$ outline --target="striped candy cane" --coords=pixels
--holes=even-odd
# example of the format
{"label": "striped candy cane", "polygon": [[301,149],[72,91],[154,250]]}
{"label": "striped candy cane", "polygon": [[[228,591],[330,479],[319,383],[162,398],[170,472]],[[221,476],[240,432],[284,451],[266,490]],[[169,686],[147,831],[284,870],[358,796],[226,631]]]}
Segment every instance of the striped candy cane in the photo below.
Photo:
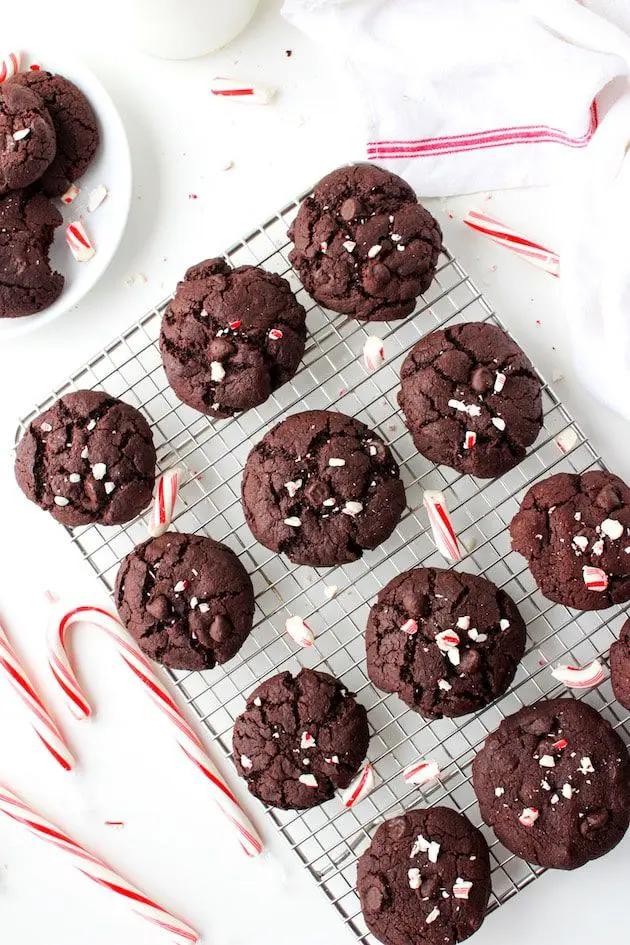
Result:
{"label": "striped candy cane", "polygon": [[66,634],[73,625],[80,622],[88,622],[102,629],[115,644],[124,662],[143,685],[147,693],[173,726],[176,739],[187,757],[209,781],[214,800],[237,834],[241,846],[247,855],[256,856],[262,852],[262,842],[251,822],[208,756],[200,740],[185,718],[167,690],[155,674],[148,660],[130,638],[125,628],[115,616],[99,607],[79,606],[64,614],[61,618],[51,621],[48,634],[48,650],[49,664],[55,679],[64,693],[68,707],[77,719],[87,719],[91,714],[91,707],[72,667],[66,649]]}
{"label": "striped candy cane", "polygon": [[73,866],[94,882],[108,889],[126,901],[133,911],[152,924],[170,933],[173,941],[178,945],[187,945],[198,942],[200,937],[194,929],[164,909],[134,886],[111,869],[98,857],[88,851],[55,825],[44,818],[22,800],[5,787],[0,785],[0,811],[23,826],[42,840],[64,851],[71,859]]}
{"label": "striped candy cane", "polygon": [[462,554],[459,542],[451,521],[445,497],[441,491],[435,490],[425,490],[423,496],[423,504],[428,514],[434,540],[439,551],[447,559],[454,562],[461,560]]}
{"label": "striped candy cane", "polygon": [[46,748],[64,770],[68,771],[72,769],[75,763],[74,759],[56,723],[36,691],[27,673],[16,654],[1,624],[0,625],[0,665],[17,694],[29,710],[31,723],[36,733]]}
{"label": "striped candy cane", "polygon": [[239,81],[224,77],[214,77],[210,90],[213,96],[232,99],[243,103],[265,105],[269,104],[277,93],[274,88],[262,85],[256,85],[252,83]]}
{"label": "striped candy cane", "polygon": [[540,244],[536,243],[492,217],[480,211],[472,210],[464,217],[463,222],[472,229],[483,234],[493,241],[507,248],[521,256],[527,261],[554,276],[559,276],[560,262],[558,254]]}
{"label": "striped candy cane", "polygon": [[183,478],[184,471],[179,466],[168,470],[159,477],[154,499],[149,518],[148,532],[151,537],[159,537],[167,531],[172,521],[174,510],[176,504],[179,488]]}
{"label": "striped candy cane", "polygon": [[21,67],[21,52],[12,52],[0,60],[0,85],[18,73]]}

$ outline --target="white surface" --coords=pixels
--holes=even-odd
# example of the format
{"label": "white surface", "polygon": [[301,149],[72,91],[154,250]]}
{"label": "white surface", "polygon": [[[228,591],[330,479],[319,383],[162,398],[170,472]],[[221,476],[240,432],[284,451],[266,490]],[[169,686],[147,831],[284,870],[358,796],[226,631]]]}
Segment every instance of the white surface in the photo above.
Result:
{"label": "white surface", "polygon": [[[61,529],[21,498],[12,479],[10,451],[17,416],[169,290],[187,265],[221,249],[327,170],[360,154],[354,101],[341,70],[277,17],[279,0],[264,0],[248,29],[231,47],[206,59],[185,63],[154,61],[120,49],[123,24],[109,19],[105,3],[89,22],[89,7],[67,0],[63,13],[40,0],[33,0],[26,11],[13,6],[2,13],[25,36],[73,34],[77,49],[111,92],[129,132],[135,171],[134,201],[129,225],[118,255],[96,290],[77,308],[32,335],[0,346],[0,384],[2,388],[0,490],[3,500],[0,608],[14,641],[48,694],[54,691],[44,664],[45,586],[94,602],[100,594],[85,565],[76,559]],[[349,945],[353,940],[284,845],[259,815],[273,859],[249,864],[238,854],[211,806],[202,779],[191,773],[163,726],[105,642],[86,631],[75,634],[77,657],[98,711],[92,723],[75,723],[57,712],[83,766],[75,776],[57,771],[30,731],[20,706],[0,679],[0,778],[107,858],[128,877],[200,929],[211,945]],[[556,387],[613,468],[629,477],[628,425],[591,399],[573,372],[557,282],[464,229],[458,219],[470,206],[484,203],[482,197],[428,203],[444,227],[447,244],[462,260],[544,374],[563,373]],[[0,819],[0,907],[4,940],[51,945],[155,945],[169,941],[65,866],[59,855]],[[630,837],[612,855],[573,874],[548,874],[489,919],[474,939],[475,945],[526,945],[552,937],[561,945],[583,945],[624,935],[627,928],[626,881]],[[497,194],[487,205],[495,215],[553,246],[560,228],[549,195],[541,190]],[[207,87],[215,73],[258,79],[282,89],[276,104],[258,109],[210,100]],[[123,820],[124,829],[105,828],[104,820]],[[225,173],[217,169],[228,156],[235,166]],[[57,695],[49,701],[60,711]]]}
{"label": "white surface", "polygon": [[[24,334],[51,322],[74,305],[78,304],[99,280],[108,267],[120,243],[128,217],[132,198],[132,168],[126,131],[110,95],[92,72],[82,63],[62,53],[59,46],[47,41],[29,47],[23,70],[32,62],[42,63],[53,72],[61,72],[84,92],[92,105],[100,127],[102,142],[94,161],[77,185],[81,192],[71,204],[65,205],[59,200],[54,200],[65,221],[56,230],[50,256],[52,268],[65,276],[64,288],[58,299],[42,313],[22,318],[0,320],[0,343],[5,344],[7,339]],[[65,239],[66,225],[80,219],[84,221],[89,237],[97,249],[97,255],[87,262],[79,263],[73,257]],[[92,213],[87,210],[89,195],[98,185],[105,185],[110,192],[104,203]]]}

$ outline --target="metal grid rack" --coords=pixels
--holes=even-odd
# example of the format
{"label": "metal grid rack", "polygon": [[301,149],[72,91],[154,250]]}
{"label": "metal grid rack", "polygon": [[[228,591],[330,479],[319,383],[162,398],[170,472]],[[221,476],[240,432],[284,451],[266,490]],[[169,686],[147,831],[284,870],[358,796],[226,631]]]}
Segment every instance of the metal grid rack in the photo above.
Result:
{"label": "metal grid rack", "polygon": [[[244,697],[260,680],[286,668],[321,667],[342,679],[368,709],[371,732],[369,756],[378,776],[378,786],[370,796],[348,812],[337,799],[306,812],[267,811],[272,820],[360,941],[375,943],[364,924],[354,886],[356,860],[380,821],[414,805],[446,803],[467,814],[483,831],[491,849],[493,890],[490,909],[505,902],[542,872],[509,853],[482,823],[470,781],[471,761],[486,736],[507,715],[540,698],[558,693],[548,665],[567,660],[582,664],[607,653],[619,627],[619,609],[579,614],[543,599],[521,557],[511,551],[507,527],[526,488],[540,477],[555,472],[604,468],[600,458],[546,383],[543,392],[545,427],[524,462],[496,481],[479,481],[430,463],[416,452],[395,403],[401,362],[412,345],[429,331],[462,320],[501,322],[457,261],[446,253],[441,259],[436,279],[411,318],[381,327],[388,360],[374,375],[365,371],[360,354],[370,328],[322,309],[303,291],[288,262],[286,232],[300,202],[296,199],[224,255],[231,264],[259,264],[286,277],[308,312],[309,341],[300,373],[260,407],[230,420],[213,422],[179,402],[166,383],[157,346],[164,301],[89,361],[24,419],[18,432],[55,399],[75,388],[101,388],[141,408],[152,424],[160,470],[181,463],[192,475],[182,490],[174,527],[224,540],[237,552],[252,578],[257,598],[253,632],[239,654],[225,667],[202,673],[168,672],[170,680],[226,755],[230,752],[232,723],[244,706]],[[382,586],[400,571],[415,566],[448,566],[435,548],[421,500],[425,488],[445,490],[457,533],[468,551],[459,567],[485,576],[513,596],[528,624],[528,647],[509,693],[486,709],[464,719],[428,721],[406,708],[395,695],[385,695],[374,688],[366,675],[363,637],[369,606]],[[240,502],[241,472],[250,448],[270,426],[289,413],[329,407],[358,417],[389,443],[401,467],[409,508],[389,540],[359,561],[333,569],[298,567],[256,543],[245,523]],[[69,538],[111,592],[120,559],[147,535],[143,518],[115,530],[94,526],[68,531]],[[442,765],[442,780],[420,791],[402,781],[402,768],[421,755],[433,757]],[[586,696],[629,740],[630,717],[613,699],[608,682]],[[283,627],[291,613],[305,617],[316,634],[316,647],[298,651]],[[555,444],[556,436],[572,425],[578,441],[565,456]],[[340,590],[329,600],[324,589],[333,584]]]}

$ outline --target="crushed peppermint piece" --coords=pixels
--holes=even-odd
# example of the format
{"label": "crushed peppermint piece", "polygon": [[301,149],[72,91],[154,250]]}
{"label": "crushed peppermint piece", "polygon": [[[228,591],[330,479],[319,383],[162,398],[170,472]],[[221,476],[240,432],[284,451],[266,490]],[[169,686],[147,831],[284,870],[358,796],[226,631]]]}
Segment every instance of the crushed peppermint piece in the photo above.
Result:
{"label": "crushed peppermint piece", "polygon": [[421,876],[419,868],[412,868],[408,870],[409,887],[414,890],[420,889],[421,884]]}
{"label": "crushed peppermint piece", "polygon": [[343,806],[349,809],[366,797],[373,791],[377,784],[377,778],[373,766],[368,762],[347,789],[341,795]]}
{"label": "crushed peppermint piece", "polygon": [[77,473],[71,473],[69,476],[69,481],[72,483],[77,483],[81,481],[81,476]]}
{"label": "crushed peppermint piece", "polygon": [[69,500],[65,497],[58,495],[54,495],[54,502],[57,506],[61,506],[61,507],[69,505]]}
{"label": "crushed peppermint piece", "polygon": [[532,827],[539,817],[539,811],[535,808],[524,808],[518,819],[520,824],[525,827]]}
{"label": "crushed peppermint piece", "polygon": [[592,554],[598,556],[602,554],[604,550],[604,543],[603,539],[598,539],[593,543],[591,551],[592,551]]}
{"label": "crushed peppermint piece", "polygon": [[495,376],[494,386],[493,389],[494,393],[499,393],[502,391],[507,379],[506,375],[501,372],[497,372]]}
{"label": "crushed peppermint piece", "polygon": [[301,526],[301,520],[295,516],[284,519],[284,524],[290,527],[296,527],[296,528]]}
{"label": "crushed peppermint piece", "polygon": [[276,328],[274,328],[269,331],[268,336],[271,340],[281,340],[283,337],[283,330]]}
{"label": "crushed peppermint piece", "polygon": [[89,431],[93,430],[96,426],[96,422],[93,418],[86,424],[86,429]]}
{"label": "crushed peppermint piece", "polygon": [[450,650],[459,646],[460,638],[458,634],[453,630],[439,631],[435,636],[435,641],[439,649],[442,653],[446,653]]}
{"label": "crushed peppermint piece", "polygon": [[504,431],[506,427],[506,423],[505,420],[499,417],[492,417],[492,423],[499,431]]}
{"label": "crushed peppermint piece", "polygon": [[434,907],[434,909],[430,912],[426,918],[426,924],[431,924],[440,916],[440,911],[438,907]]}
{"label": "crushed peppermint piece", "polygon": [[261,707],[262,705],[262,701],[260,697],[256,697],[253,701],[253,704],[257,707]]}
{"label": "crushed peppermint piece", "polygon": [[20,141],[25,139],[29,137],[31,133],[31,128],[25,128],[14,132],[12,137],[16,141]]}
{"label": "crushed peppermint piece", "polygon": [[405,768],[402,775],[404,780],[408,783],[420,786],[439,779],[441,771],[438,762],[432,759],[423,759],[413,763]]}
{"label": "crushed peppermint piece", "polygon": [[437,863],[438,857],[440,852],[441,846],[437,841],[430,841],[420,834],[417,837],[411,849],[410,858],[413,858],[420,853],[426,853],[430,862]]}
{"label": "crushed peppermint piece", "polygon": [[302,733],[300,745],[301,749],[306,749],[315,748],[317,743],[315,737],[306,731]]}
{"label": "crushed peppermint piece", "polygon": [[374,245],[369,249],[367,254],[368,258],[373,258],[377,256],[381,250],[381,245]]}
{"label": "crushed peppermint piece", "polygon": [[458,411],[463,412],[472,417],[478,417],[481,413],[481,408],[475,404],[467,405],[465,402],[454,399],[448,400],[448,406]]}
{"label": "crushed peppermint piece", "polygon": [[243,768],[247,769],[251,769],[253,766],[253,762],[249,757],[245,755],[241,755],[240,761]]}
{"label": "crushed peppermint piece", "polygon": [[91,191],[88,198],[87,209],[90,212],[94,212],[104,202],[108,195],[108,189],[103,185],[99,185]]}
{"label": "crushed peppermint piece", "polygon": [[453,666],[458,666],[461,660],[459,648],[453,647],[447,651],[446,656]]}
{"label": "crushed peppermint piece", "polygon": [[335,457],[331,457],[328,461],[328,467],[342,467],[346,465],[346,461],[343,459]]}
{"label": "crushed peppermint piece", "polygon": [[468,632],[468,637],[475,642],[485,642],[488,638],[488,634],[481,633],[475,628],[471,628]]}
{"label": "crushed peppermint piece", "polygon": [[82,451],[80,455],[82,459],[88,459],[88,448],[86,445]]}
{"label": "crushed peppermint piece", "polygon": [[106,494],[110,494],[116,489],[115,484],[111,481],[106,481],[104,485],[104,487]]}
{"label": "crushed peppermint piece", "polygon": [[107,470],[106,463],[96,463],[91,466],[93,476],[95,480],[100,481],[105,477]]}
{"label": "crushed peppermint piece", "polygon": [[559,436],[556,438],[555,443],[562,453],[568,453],[576,444],[578,440],[578,436],[577,433],[573,427],[569,427],[561,432]]}
{"label": "crushed peppermint piece", "polygon": [[473,885],[472,881],[467,881],[459,877],[458,876],[452,889],[453,895],[456,899],[461,899],[468,900],[470,891]]}
{"label": "crushed peppermint piece", "polygon": [[310,647],[314,645],[314,635],[308,624],[299,616],[295,615],[288,618],[285,623],[285,630],[297,644],[303,647]]}
{"label": "crushed peppermint piece", "polygon": [[402,632],[408,635],[414,635],[418,630],[418,624],[413,618],[409,618],[401,627]]}
{"label": "crushed peppermint piece", "polygon": [[612,540],[616,540],[622,537],[624,533],[624,527],[618,520],[610,519],[606,519],[600,524],[601,531],[604,535]]}
{"label": "crushed peppermint piece", "polygon": [[501,630],[505,630],[509,628],[510,626],[510,621],[504,618],[500,620],[499,625]]}
{"label": "crushed peppermint piece", "polygon": [[344,508],[340,511],[344,514],[354,517],[358,515],[363,509],[362,503],[355,501],[346,501]]}
{"label": "crushed peppermint piece", "polygon": [[180,593],[187,589],[187,582],[182,580],[180,580],[175,584],[174,589],[173,589],[175,593]]}
{"label": "crushed peppermint piece", "polygon": [[506,790],[502,787],[498,787],[496,788],[495,789],[495,795],[496,797],[500,797],[504,795]]}
{"label": "crushed peppermint piece", "polygon": [[590,757],[586,756],[581,758],[580,763],[579,769],[580,773],[585,775],[590,773],[594,773],[594,768],[591,761]]}
{"label": "crushed peppermint piece", "polygon": [[438,687],[443,691],[450,691],[452,688],[451,684],[445,679],[442,678],[438,680]]}
{"label": "crushed peppermint piece", "polygon": [[72,203],[80,194],[80,190],[75,184],[71,184],[65,192],[61,195],[60,199],[64,204],[68,205]]}
{"label": "crushed peppermint piece", "polygon": [[323,506],[328,507],[334,507],[336,504],[336,499],[332,498],[327,498],[329,499],[324,500],[322,504]]}
{"label": "crushed peppermint piece", "polygon": [[584,536],[578,535],[573,538],[572,543],[574,545],[582,552],[586,551],[588,544],[588,539]]}
{"label": "crushed peppermint piece", "polygon": [[206,613],[210,610],[210,606],[207,602],[203,602],[199,604],[199,611],[202,613]]}
{"label": "crushed peppermint piece", "polygon": [[561,790],[562,794],[565,799],[571,799],[574,791],[573,787],[567,782],[563,784],[563,785]]}
{"label": "crushed peppermint piece", "polygon": [[225,377],[226,373],[224,368],[220,361],[212,361],[210,367],[210,371],[211,381],[216,382],[221,382]]}
{"label": "crushed peppermint piece", "polygon": [[303,481],[301,478],[296,480],[285,483],[285,487],[290,497],[294,497],[298,490],[302,487]]}
{"label": "crushed peppermint piece", "polygon": [[568,742],[566,738],[561,738],[552,744],[552,748],[559,749],[557,750],[562,750],[568,746]]}
{"label": "crushed peppermint piece", "polygon": [[552,768],[555,767],[555,760],[553,756],[546,754],[541,756],[539,760],[539,765],[542,767]]}
{"label": "crushed peppermint piece", "polygon": [[318,784],[317,780],[314,775],[310,774],[303,774],[298,777],[299,782],[310,788],[317,788]]}
{"label": "crushed peppermint piece", "polygon": [[336,585],[329,585],[324,587],[324,591],[325,597],[329,600],[334,599],[337,595],[339,591],[339,587]]}
{"label": "crushed peppermint piece", "polygon": [[550,801],[551,805],[556,805],[559,801],[559,796],[556,792],[551,796]]}
{"label": "crushed peppermint piece", "polygon": [[372,335],[367,338],[363,347],[363,361],[366,369],[372,372],[377,370],[384,362],[385,356],[383,341],[379,337]]}
{"label": "crushed peppermint piece", "polygon": [[198,598],[193,596],[190,600],[190,607],[191,609],[195,609],[197,607],[198,603]]}
{"label": "crushed peppermint piece", "polygon": [[600,660],[596,659],[589,664],[583,667],[578,667],[570,665],[558,665],[552,672],[552,677],[563,683],[569,688],[590,688],[599,684],[605,679],[605,673],[603,665]]}
{"label": "crushed peppermint piece", "polygon": [[339,763],[339,759],[338,755],[332,755],[332,756],[328,758],[324,758],[325,763],[329,764],[338,765]]}
{"label": "crushed peppermint piece", "polygon": [[605,591],[608,586],[608,577],[605,571],[596,567],[584,566],[582,570],[583,576],[583,580],[587,588],[592,591],[601,592]]}
{"label": "crushed peppermint piece", "polygon": [[464,447],[467,450],[473,448],[477,440],[477,436],[475,432],[467,430],[465,434]]}
{"label": "crushed peppermint piece", "polygon": [[86,262],[93,258],[96,253],[95,248],[91,241],[84,224],[81,220],[76,220],[67,225],[65,232],[65,236],[66,242],[74,258],[78,262]]}
{"label": "crushed peppermint piece", "polygon": [[342,243],[343,247],[350,253],[353,252],[356,246],[356,242],[351,240],[347,240]]}
{"label": "crushed peppermint piece", "polygon": [[52,425],[49,423],[45,422],[40,425],[40,430],[43,432],[47,433],[52,431]]}
{"label": "crushed peppermint piece", "polygon": [[467,630],[470,628],[471,620],[470,616],[462,616],[457,619],[456,625],[458,629]]}

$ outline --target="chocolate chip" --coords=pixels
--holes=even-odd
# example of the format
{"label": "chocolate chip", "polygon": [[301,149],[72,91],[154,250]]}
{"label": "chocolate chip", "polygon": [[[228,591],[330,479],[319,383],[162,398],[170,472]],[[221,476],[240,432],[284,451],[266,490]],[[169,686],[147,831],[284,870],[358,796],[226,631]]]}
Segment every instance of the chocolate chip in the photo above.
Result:
{"label": "chocolate chip", "polygon": [[368,912],[375,913],[381,911],[385,898],[383,889],[372,885],[365,894],[365,906]]}
{"label": "chocolate chip", "polygon": [[224,616],[219,615],[214,618],[210,627],[210,636],[215,642],[219,643],[228,638],[233,631],[231,622]]}
{"label": "chocolate chip", "polygon": [[360,202],[356,199],[352,198],[348,198],[342,203],[340,210],[340,214],[343,220],[348,222],[361,214],[362,210]]}
{"label": "chocolate chip", "polygon": [[440,888],[440,877],[435,874],[422,878],[420,890],[423,897],[434,898],[437,894]]}
{"label": "chocolate chip", "polygon": [[603,828],[608,823],[609,817],[608,811],[600,809],[588,813],[581,821],[580,826],[580,831],[585,837]]}
{"label": "chocolate chip", "polygon": [[615,486],[608,485],[601,489],[596,498],[595,501],[598,506],[606,511],[611,511],[620,506],[623,502],[620,492]]}
{"label": "chocolate chip", "polygon": [[481,656],[475,649],[468,649],[461,654],[459,666],[459,671],[464,674],[474,673],[478,671],[481,665]]}
{"label": "chocolate chip", "polygon": [[162,596],[157,596],[146,604],[145,609],[150,615],[161,621],[165,621],[169,615],[169,603],[166,597]]}
{"label": "chocolate chip", "polygon": [[214,338],[208,347],[208,357],[212,360],[220,361],[228,357],[235,352],[236,346],[226,338],[221,337],[219,338]]}
{"label": "chocolate chip", "polygon": [[374,280],[377,284],[382,286],[387,284],[391,278],[390,270],[383,263],[376,263],[373,267],[373,276]]}
{"label": "chocolate chip", "polygon": [[304,495],[314,507],[318,507],[322,506],[323,502],[331,496],[328,486],[320,480],[313,479],[304,487]]}
{"label": "chocolate chip", "polygon": [[399,840],[404,836],[406,828],[406,821],[404,817],[398,817],[387,822],[387,831],[390,837],[394,840]]}
{"label": "chocolate chip", "polygon": [[473,373],[471,381],[471,385],[474,391],[478,393],[485,393],[493,388],[494,384],[492,373],[486,367],[479,367]]}

